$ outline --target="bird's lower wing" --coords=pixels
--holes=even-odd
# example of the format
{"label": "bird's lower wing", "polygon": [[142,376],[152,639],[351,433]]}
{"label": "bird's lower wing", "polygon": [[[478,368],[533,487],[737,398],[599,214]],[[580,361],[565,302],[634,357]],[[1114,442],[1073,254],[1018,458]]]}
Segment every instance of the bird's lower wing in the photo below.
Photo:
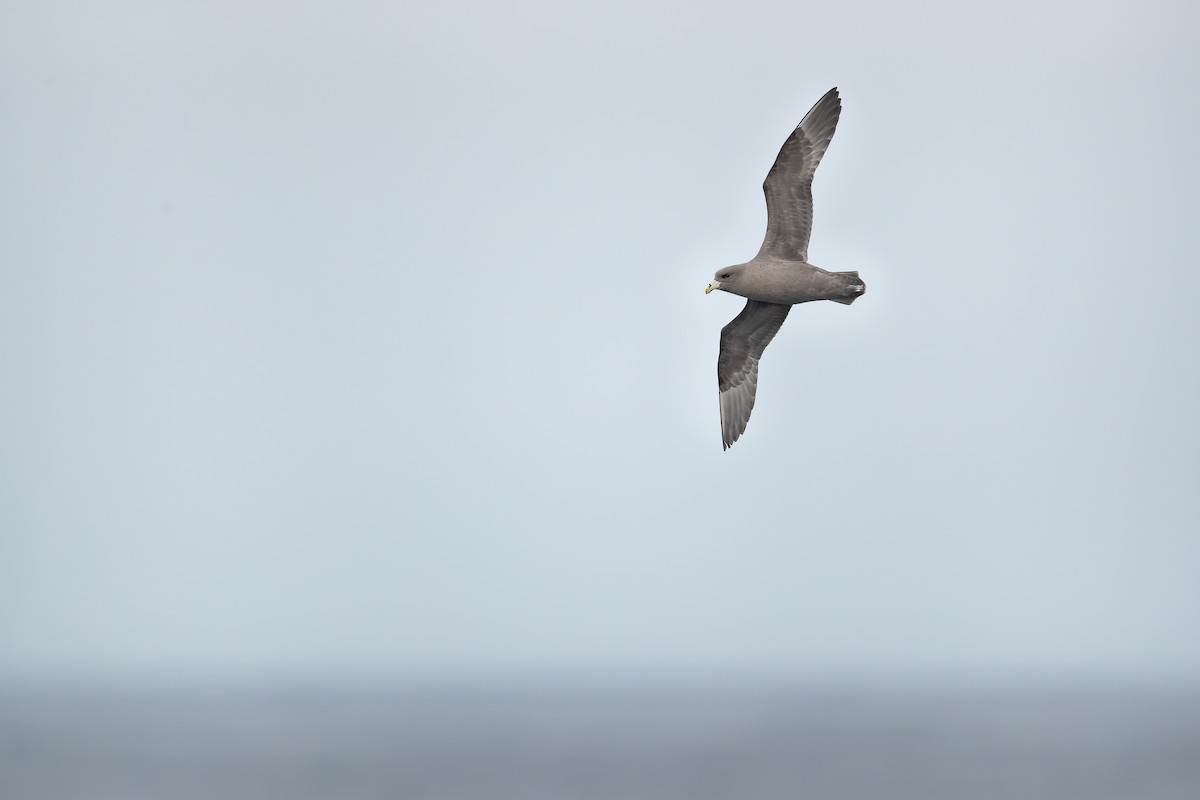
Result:
{"label": "bird's lower wing", "polygon": [[739,438],[746,428],[755,400],[759,360],[766,347],[776,334],[789,313],[791,306],[748,300],[744,310],[722,329],[718,365],[718,378],[723,446],[726,450]]}

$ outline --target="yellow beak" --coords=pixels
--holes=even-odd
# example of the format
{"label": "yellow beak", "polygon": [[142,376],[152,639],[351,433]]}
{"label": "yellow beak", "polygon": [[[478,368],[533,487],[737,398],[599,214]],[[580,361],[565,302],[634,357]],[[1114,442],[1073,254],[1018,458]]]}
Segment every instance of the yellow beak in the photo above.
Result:
{"label": "yellow beak", "polygon": [[708,294],[712,291],[719,288],[721,284],[719,281],[714,281],[705,288],[705,294]]}

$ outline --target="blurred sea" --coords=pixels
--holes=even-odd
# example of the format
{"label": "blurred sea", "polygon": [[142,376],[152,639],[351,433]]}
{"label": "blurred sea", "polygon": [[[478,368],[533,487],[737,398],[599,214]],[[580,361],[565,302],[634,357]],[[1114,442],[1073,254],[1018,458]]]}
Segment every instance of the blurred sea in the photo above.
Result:
{"label": "blurred sea", "polygon": [[576,798],[643,798],[659,800],[823,798],[913,800],[981,798],[1069,800],[1200,799],[1200,694],[1133,692],[901,692],[499,691],[421,692],[46,692],[0,692],[0,798],[7,800],[295,800],[375,798],[428,800],[572,800]]}

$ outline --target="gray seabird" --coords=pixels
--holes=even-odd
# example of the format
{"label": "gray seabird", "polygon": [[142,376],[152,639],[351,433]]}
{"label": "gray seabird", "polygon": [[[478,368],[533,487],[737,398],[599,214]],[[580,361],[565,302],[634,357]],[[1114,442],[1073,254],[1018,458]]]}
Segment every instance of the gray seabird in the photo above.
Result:
{"label": "gray seabird", "polygon": [[830,272],[807,263],[807,252],[813,215],[811,187],[814,173],[831,140],[842,109],[836,87],[816,103],[785,142],[764,183],[768,215],[767,231],[761,249],[751,261],[718,270],[706,293],[718,289],[748,298],[745,308],[721,331],[718,377],[723,446],[727,450],[745,431],[755,400],[759,360],[788,315],[792,305],[817,300],[829,300],[848,305],[864,293],[866,286],[856,272]]}

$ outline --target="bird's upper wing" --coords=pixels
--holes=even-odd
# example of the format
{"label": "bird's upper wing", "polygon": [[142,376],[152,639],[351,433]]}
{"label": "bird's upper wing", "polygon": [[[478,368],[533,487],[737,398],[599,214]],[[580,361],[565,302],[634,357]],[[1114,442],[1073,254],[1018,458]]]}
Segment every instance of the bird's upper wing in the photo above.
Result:
{"label": "bird's upper wing", "polygon": [[767,235],[757,256],[806,261],[813,216],[811,187],[814,173],[833,136],[841,111],[840,99],[836,87],[824,95],[810,110],[785,142],[763,185],[768,211]]}
{"label": "bird's upper wing", "polygon": [[718,376],[723,447],[727,449],[735,442],[746,428],[755,400],[759,360],[766,347],[776,334],[789,313],[792,306],[749,300],[743,310],[722,329],[718,365]]}

